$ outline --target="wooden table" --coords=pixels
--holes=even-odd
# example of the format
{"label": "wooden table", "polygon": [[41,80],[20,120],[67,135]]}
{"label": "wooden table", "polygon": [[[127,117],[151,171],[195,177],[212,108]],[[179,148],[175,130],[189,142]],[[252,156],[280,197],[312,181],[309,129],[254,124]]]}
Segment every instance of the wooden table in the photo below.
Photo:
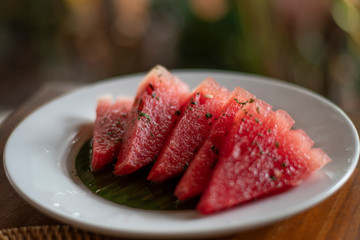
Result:
{"label": "wooden table", "polygon": [[[253,240],[260,239],[264,240],[277,239],[352,239],[360,239],[360,168],[358,164],[352,176],[343,187],[329,198],[319,204],[308,210],[290,218],[267,226],[225,237],[218,239],[245,240],[249,239]],[[32,207],[21,198],[13,189],[10,185],[6,177],[3,167],[0,167],[0,229],[45,225],[65,225],[48,217]],[[26,116],[44,103],[66,92],[68,88],[47,85],[42,88],[25,103],[17,109],[12,112],[0,127],[0,157],[2,165],[4,147],[7,139],[16,125]],[[348,113],[359,132],[360,126],[360,113],[352,113]],[[89,232],[90,236],[95,235]]]}

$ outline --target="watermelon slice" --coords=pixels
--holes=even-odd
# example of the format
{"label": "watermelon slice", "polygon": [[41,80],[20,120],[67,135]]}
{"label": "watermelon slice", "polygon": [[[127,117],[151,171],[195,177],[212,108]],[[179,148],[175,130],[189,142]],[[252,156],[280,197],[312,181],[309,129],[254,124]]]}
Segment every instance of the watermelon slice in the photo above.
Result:
{"label": "watermelon slice", "polygon": [[156,182],[161,182],[173,177],[177,176],[183,173],[189,163],[209,133],[211,126],[219,116],[227,99],[228,99],[230,92],[225,88],[220,87],[212,78],[207,78],[194,90],[182,110],[181,114],[182,116],[171,133],[165,144],[148,176],[148,180]]}
{"label": "watermelon slice", "polygon": [[206,187],[218,158],[226,137],[232,126],[235,115],[244,105],[251,104],[254,99],[256,97],[240,87],[236,87],[226,103],[223,111],[218,120],[212,126],[210,134],[197,153],[179,182],[175,190],[175,196],[180,200],[185,200],[200,194]]}
{"label": "watermelon slice", "polygon": [[284,111],[280,110],[275,112],[271,111],[269,105],[257,99],[254,103],[248,105],[241,111],[239,111],[235,118],[235,124],[229,134],[223,147],[212,177],[197,206],[197,210],[205,214],[211,213],[237,205],[253,199],[261,197],[298,184],[314,171],[320,168],[331,160],[322,150],[316,148],[312,148],[313,142],[303,130],[289,130],[295,121]]}
{"label": "watermelon slice", "polygon": [[131,106],[134,98],[120,97],[114,102],[112,96],[104,96],[98,99],[96,113],[96,117],[93,134],[93,148],[92,153],[91,168],[93,171],[97,171],[103,168],[107,164],[113,161],[118,155],[123,139],[126,127],[126,123]]}
{"label": "watermelon slice", "polygon": [[190,91],[188,86],[161,66],[156,66],[150,71],[140,84],[137,91],[133,106],[131,110],[127,128],[124,138],[124,142],[121,147],[117,162],[114,170],[114,174],[119,175],[124,175],[129,174],[153,161],[159,153],[164,143],[164,141],[173,127],[181,107],[189,95]]}

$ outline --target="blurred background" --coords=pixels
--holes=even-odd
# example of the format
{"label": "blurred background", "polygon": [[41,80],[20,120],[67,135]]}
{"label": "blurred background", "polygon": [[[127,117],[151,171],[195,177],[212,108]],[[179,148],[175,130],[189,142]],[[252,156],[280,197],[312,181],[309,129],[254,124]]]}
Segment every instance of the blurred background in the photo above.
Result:
{"label": "blurred background", "polygon": [[270,1],[258,0],[245,1],[225,0],[34,0],[2,0],[0,4],[0,111],[11,109],[17,106],[45,83],[56,83],[85,84],[116,76],[137,72],[147,71],[156,64],[161,64],[171,69],[184,68],[206,68],[239,71],[273,77],[297,84],[322,94],[346,110],[353,111],[360,111],[360,0],[274,0]]}

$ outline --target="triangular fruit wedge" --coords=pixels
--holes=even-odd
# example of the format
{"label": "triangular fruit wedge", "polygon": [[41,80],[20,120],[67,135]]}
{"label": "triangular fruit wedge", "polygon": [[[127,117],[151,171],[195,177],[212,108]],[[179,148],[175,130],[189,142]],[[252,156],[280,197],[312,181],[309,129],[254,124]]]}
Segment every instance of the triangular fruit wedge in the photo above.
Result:
{"label": "triangular fruit wedge", "polygon": [[296,185],[313,172],[326,164],[330,159],[322,150],[312,148],[313,142],[303,130],[289,130],[295,121],[284,111],[280,110],[273,112],[266,103],[256,99],[253,104],[248,105],[239,111],[234,120],[234,126],[230,132],[222,150],[217,164],[208,186],[203,193],[197,206],[197,210],[205,214],[211,213],[237,205],[256,198],[262,197],[289,187]]}
{"label": "triangular fruit wedge", "polygon": [[148,176],[148,180],[156,182],[161,182],[171,178],[182,174],[201,145],[209,133],[211,126],[219,116],[224,105],[230,94],[230,93],[227,89],[222,87],[211,78],[207,78],[194,90],[188,100],[183,107],[180,120],[177,123],[166,142]]}
{"label": "triangular fruit wedge", "polygon": [[184,200],[200,195],[207,185],[215,165],[217,161],[224,142],[232,126],[235,115],[241,108],[248,104],[251,104],[254,100],[255,96],[240,87],[236,87],[232,92],[231,95],[226,103],[224,108],[217,121],[213,124],[209,135],[191,162],[188,168],[180,180],[175,190],[175,196],[180,200]]}
{"label": "triangular fruit wedge", "polygon": [[178,78],[174,76],[161,66],[156,66],[151,70],[139,85],[134,102],[134,104],[131,110],[127,128],[114,171],[115,175],[124,175],[129,174],[146,165],[155,159],[162,147],[166,138],[173,127],[176,120],[179,116],[179,111],[189,95],[190,91],[188,86]]}
{"label": "triangular fruit wedge", "polygon": [[128,97],[118,97],[114,103],[112,96],[103,96],[97,101],[96,117],[93,134],[93,145],[91,163],[91,168],[93,171],[97,171],[103,168],[107,164],[117,158],[123,139],[125,132],[130,109],[133,102],[133,98]]}

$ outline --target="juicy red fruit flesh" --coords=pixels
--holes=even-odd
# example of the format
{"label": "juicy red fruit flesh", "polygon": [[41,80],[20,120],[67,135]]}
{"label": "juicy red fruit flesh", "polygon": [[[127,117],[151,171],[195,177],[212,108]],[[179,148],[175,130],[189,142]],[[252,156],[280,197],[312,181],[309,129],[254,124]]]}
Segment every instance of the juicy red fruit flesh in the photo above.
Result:
{"label": "juicy red fruit flesh", "polygon": [[313,142],[302,130],[289,130],[294,122],[290,116],[284,111],[280,110],[273,112],[258,105],[264,103],[257,99],[256,102],[237,114],[235,118],[235,125],[229,134],[210,182],[203,194],[197,207],[200,212],[206,214],[228,208],[271,193],[287,187],[296,185],[314,171],[321,167],[330,160],[326,154],[312,154],[313,152],[324,153],[318,149],[311,149]]}
{"label": "juicy red fruit flesh", "polygon": [[202,193],[209,181],[217,161],[224,142],[232,126],[235,115],[240,109],[254,99],[256,97],[242,88],[237,87],[233,91],[231,95],[225,104],[224,109],[222,110],[218,120],[213,124],[208,137],[195,155],[189,166],[180,180],[175,190],[175,196],[180,200],[185,200],[196,196]]}
{"label": "juicy red fruit flesh", "polygon": [[124,142],[121,147],[117,162],[114,171],[115,175],[124,175],[129,174],[146,165],[153,161],[158,154],[164,143],[165,139],[173,127],[174,123],[178,117],[177,112],[181,107],[189,93],[188,86],[170,73],[164,67],[158,66],[151,71],[147,75],[140,84],[130,114],[128,121],[128,127],[124,137]]}
{"label": "juicy red fruit flesh", "polygon": [[126,129],[127,121],[133,100],[132,98],[119,98],[113,103],[112,97],[101,97],[98,101],[96,112],[96,118],[94,127],[93,140],[93,149],[92,154],[91,167],[93,171],[98,171],[104,167],[107,164],[113,161],[117,156],[119,152],[123,139]]}
{"label": "juicy red fruit flesh", "polygon": [[181,113],[181,117],[172,131],[158,157],[148,176],[148,180],[156,182],[161,182],[166,180],[183,174],[186,168],[209,133],[211,127],[218,117],[222,109],[225,102],[229,96],[229,92],[227,89],[220,87],[212,78],[207,78],[194,90],[184,106]]}

